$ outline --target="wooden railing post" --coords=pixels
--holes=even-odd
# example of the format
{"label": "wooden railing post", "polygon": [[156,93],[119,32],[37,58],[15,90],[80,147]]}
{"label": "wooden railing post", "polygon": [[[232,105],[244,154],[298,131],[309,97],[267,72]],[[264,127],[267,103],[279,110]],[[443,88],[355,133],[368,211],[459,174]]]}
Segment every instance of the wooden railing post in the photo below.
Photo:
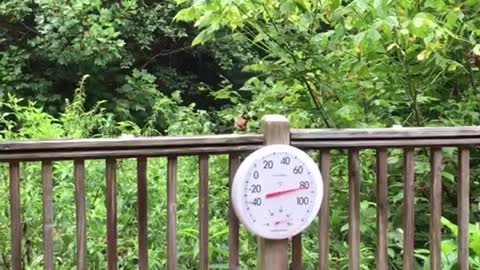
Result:
{"label": "wooden railing post", "polygon": [[[288,239],[276,240],[265,239],[258,236],[258,264],[257,266],[258,270],[284,270],[288,269]],[[265,138],[264,145],[277,144],[290,144],[290,136],[289,123],[286,117],[279,115],[267,115],[262,118],[261,127]]]}

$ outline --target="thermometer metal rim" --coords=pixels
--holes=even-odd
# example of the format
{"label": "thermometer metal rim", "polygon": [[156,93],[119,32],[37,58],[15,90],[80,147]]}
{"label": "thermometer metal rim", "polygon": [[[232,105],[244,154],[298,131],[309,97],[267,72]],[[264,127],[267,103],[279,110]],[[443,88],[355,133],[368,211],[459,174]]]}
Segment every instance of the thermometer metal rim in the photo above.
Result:
{"label": "thermometer metal rim", "polygon": [[[255,234],[264,238],[271,239],[286,239],[294,236],[300,233],[308,227],[314,220],[321,206],[323,195],[323,182],[321,174],[317,165],[304,151],[289,145],[279,144],[265,146],[251,153],[240,165],[233,179],[231,193],[233,207],[236,214],[242,224]],[[285,152],[295,156],[302,161],[311,173],[311,178],[315,183],[316,190],[315,195],[315,201],[310,214],[307,219],[303,224],[285,232],[270,232],[257,223],[256,225],[248,215],[247,211],[243,202],[244,181],[255,162],[272,153],[280,153]]]}

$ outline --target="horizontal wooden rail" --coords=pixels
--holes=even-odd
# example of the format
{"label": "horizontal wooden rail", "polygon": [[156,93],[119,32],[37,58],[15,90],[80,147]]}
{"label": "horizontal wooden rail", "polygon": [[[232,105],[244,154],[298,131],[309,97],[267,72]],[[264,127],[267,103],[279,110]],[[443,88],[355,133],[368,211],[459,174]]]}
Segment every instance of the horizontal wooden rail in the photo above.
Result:
{"label": "horizontal wooden rail", "polygon": [[291,137],[292,145],[301,148],[321,149],[322,148],[378,148],[411,147],[471,146],[480,144],[480,127],[451,127],[433,128],[425,127],[423,128],[387,128],[365,129],[295,129],[291,130]]}
{"label": "horizontal wooden rail", "polygon": [[451,138],[474,137],[480,138],[480,127],[476,126],[471,126],[469,127],[403,127],[381,128],[368,128],[326,129],[291,129],[292,136],[291,140],[343,140],[341,141],[356,139],[354,140],[379,139],[428,139]]}
{"label": "horizontal wooden rail", "polygon": [[23,141],[13,141],[0,143],[0,153],[11,151],[55,151],[70,150],[75,151],[80,150],[84,151],[93,150],[132,149],[155,148],[174,148],[190,146],[224,146],[244,144],[263,144],[263,135],[253,134],[248,135],[232,134],[227,135],[213,135],[191,136],[169,136],[153,137],[119,138],[76,139],[35,140]]}
{"label": "horizontal wooden rail", "polygon": [[449,139],[396,139],[374,140],[354,140],[336,141],[332,140],[318,141],[307,141],[295,140],[291,142],[293,146],[304,149],[330,149],[353,148],[391,148],[414,147],[446,147],[471,146],[480,145],[480,138],[453,138]]}
{"label": "horizontal wooden rail", "polygon": [[57,140],[23,141],[9,142],[0,142],[0,161],[20,160],[25,161],[50,160],[89,159],[130,158],[164,156],[176,155],[174,156],[208,154],[217,154],[248,151],[256,150],[263,144],[263,135],[234,135],[227,135],[191,136],[179,137],[143,137],[128,139],[91,139]]}
{"label": "horizontal wooden rail", "polygon": [[175,156],[181,156],[203,154],[223,154],[252,151],[260,148],[260,145],[229,145],[231,146],[189,147],[180,147],[137,149],[120,150],[116,149],[97,151],[98,150],[80,151],[68,151],[50,152],[46,151],[40,152],[22,152],[0,153],[0,161],[20,160],[25,161],[54,160],[88,159],[124,158],[153,157],[177,155]]}
{"label": "horizontal wooden rail", "polygon": [[[176,155],[174,156],[209,154],[221,154],[256,150],[263,144],[263,135],[235,135],[190,136],[182,137],[159,137],[123,139],[89,139],[0,142],[0,161],[20,160],[25,161],[48,160],[90,159],[125,158],[150,157]],[[462,127],[460,128],[394,128],[372,129],[295,129],[291,130],[291,145],[301,148],[354,148],[407,147],[471,146],[480,144],[480,127]]]}

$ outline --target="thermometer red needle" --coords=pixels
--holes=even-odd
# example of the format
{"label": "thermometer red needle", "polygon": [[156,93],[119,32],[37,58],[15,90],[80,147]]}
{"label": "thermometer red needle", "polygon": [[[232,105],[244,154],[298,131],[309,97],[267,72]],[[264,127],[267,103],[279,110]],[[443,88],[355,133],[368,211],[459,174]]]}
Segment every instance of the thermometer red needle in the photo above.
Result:
{"label": "thermometer red needle", "polygon": [[266,198],[272,198],[287,194],[292,193],[303,189],[305,188],[302,187],[298,188],[292,189],[280,191],[267,194],[266,193]]}
{"label": "thermometer red needle", "polygon": [[286,220],[279,220],[281,221],[277,221],[273,224],[275,225],[279,225],[279,224],[287,222]]}

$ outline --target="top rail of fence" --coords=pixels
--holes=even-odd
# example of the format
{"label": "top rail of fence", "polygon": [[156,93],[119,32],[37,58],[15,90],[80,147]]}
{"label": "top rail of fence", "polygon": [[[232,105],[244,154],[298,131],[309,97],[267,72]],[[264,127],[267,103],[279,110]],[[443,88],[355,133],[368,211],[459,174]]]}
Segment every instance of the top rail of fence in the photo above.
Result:
{"label": "top rail of fence", "polygon": [[396,128],[350,129],[291,129],[291,135],[292,145],[303,148],[366,148],[391,147],[448,146],[458,146],[462,145],[469,146],[480,144],[480,127],[473,126],[471,127],[434,127],[406,128],[402,127]]}
{"label": "top rail of fence", "polygon": [[206,153],[228,153],[242,151],[250,151],[259,148],[263,143],[263,135],[252,134],[252,135],[233,134],[228,135],[185,136],[181,137],[147,137],[107,139],[103,138],[93,139],[71,139],[0,142],[0,161],[15,160],[38,160],[53,159],[57,160],[85,158],[86,159],[98,159],[111,157],[122,158],[145,156],[188,155],[192,155]]}
{"label": "top rail of fence", "polygon": [[[17,160],[41,160],[52,159],[57,160],[80,159],[100,159],[112,157],[123,158],[146,156],[191,155],[206,153],[217,154],[246,151],[251,151],[257,149],[263,144],[264,138],[262,134],[230,134],[228,135],[211,135],[172,137],[168,136],[160,137],[112,138],[37,140],[0,142],[0,161]],[[480,127],[438,127],[404,128],[345,129],[291,129],[291,144],[301,148],[367,148],[386,147],[447,146],[467,146],[480,145]]]}

